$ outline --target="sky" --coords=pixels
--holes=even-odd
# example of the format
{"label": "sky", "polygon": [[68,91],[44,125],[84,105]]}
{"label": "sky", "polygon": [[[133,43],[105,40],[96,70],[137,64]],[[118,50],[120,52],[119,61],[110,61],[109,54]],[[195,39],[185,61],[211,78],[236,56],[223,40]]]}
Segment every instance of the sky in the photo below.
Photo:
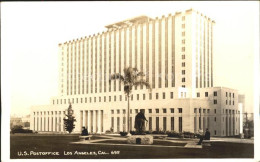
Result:
{"label": "sky", "polygon": [[192,8],[199,11],[212,19],[216,22],[214,34],[214,65],[215,81],[214,86],[220,86],[238,89],[240,94],[245,94],[246,98],[246,111],[253,112],[255,90],[256,58],[259,52],[259,2],[212,2],[183,2],[179,1],[173,2],[137,2],[133,1],[131,2],[10,2],[2,2],[1,7],[1,49],[2,57],[1,61],[2,79],[2,100],[5,104],[4,111],[12,115],[20,116],[29,114],[31,105],[43,105],[50,104],[50,97],[58,95],[58,44],[71,40],[95,34],[106,30],[104,26],[110,24],[136,16],[145,15],[152,17],[160,17],[163,15],[173,14],[177,11],[183,11]]}

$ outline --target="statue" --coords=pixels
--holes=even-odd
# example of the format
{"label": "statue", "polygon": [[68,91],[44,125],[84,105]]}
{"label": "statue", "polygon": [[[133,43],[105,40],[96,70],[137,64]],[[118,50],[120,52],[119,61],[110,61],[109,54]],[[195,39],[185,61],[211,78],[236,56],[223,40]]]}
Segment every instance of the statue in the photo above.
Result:
{"label": "statue", "polygon": [[142,135],[146,134],[144,133],[145,127],[145,121],[149,122],[148,121],[144,115],[143,111],[141,109],[140,112],[136,115],[135,119],[135,123],[136,135]]}
{"label": "statue", "polygon": [[82,127],[82,131],[81,136],[88,136],[88,130],[84,127]]}

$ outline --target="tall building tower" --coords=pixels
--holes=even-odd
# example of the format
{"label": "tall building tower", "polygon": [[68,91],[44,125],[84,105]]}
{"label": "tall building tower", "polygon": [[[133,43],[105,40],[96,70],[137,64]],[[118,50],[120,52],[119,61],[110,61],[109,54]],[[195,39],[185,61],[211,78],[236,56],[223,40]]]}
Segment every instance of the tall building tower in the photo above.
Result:
{"label": "tall building tower", "polygon": [[134,116],[140,109],[144,109],[149,122],[146,130],[183,131],[197,132],[197,130],[209,128],[213,135],[223,136],[236,134],[239,125],[235,113],[237,109],[237,94],[236,90],[219,87],[213,87],[213,45],[214,21],[193,9],[182,12],[177,12],[173,15],[152,18],[145,16],[141,16],[114,23],[106,26],[108,31],[59,44],[59,75],[59,96],[51,98],[51,105],[44,107],[37,106],[32,108],[32,126],[33,130],[52,131],[64,131],[62,120],[67,105],[71,103],[78,121],[75,131],[80,131],[82,126],[88,127],[90,132],[96,132],[100,133],[110,130],[117,132],[127,130],[126,113],[127,104],[122,85],[117,81],[109,81],[110,74],[123,73],[123,69],[127,67],[135,67],[146,74],[145,79],[151,84],[152,90],[151,94],[145,87],[135,87],[131,97],[130,118],[130,129],[134,130]]}

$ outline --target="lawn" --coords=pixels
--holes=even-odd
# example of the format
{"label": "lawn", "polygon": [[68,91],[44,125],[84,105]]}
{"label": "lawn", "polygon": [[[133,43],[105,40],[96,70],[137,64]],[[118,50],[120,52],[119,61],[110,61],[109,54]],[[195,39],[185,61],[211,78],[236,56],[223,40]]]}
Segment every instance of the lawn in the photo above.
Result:
{"label": "lawn", "polygon": [[[252,144],[231,143],[223,142],[213,142],[210,147],[205,147],[201,149],[169,147],[136,146],[122,145],[110,145],[106,142],[109,145],[89,144],[76,144],[70,143],[79,141],[78,135],[54,135],[32,134],[23,135],[21,134],[15,134],[10,136],[10,158],[13,159],[71,159],[123,159],[130,158],[128,159],[153,158],[253,158],[254,150],[254,145]],[[157,141],[155,144],[168,146],[170,144],[167,142],[161,143]],[[101,137],[95,135],[93,139],[101,139]],[[55,153],[53,152],[58,152],[59,155],[51,155]],[[50,155],[44,155],[49,153]]]}

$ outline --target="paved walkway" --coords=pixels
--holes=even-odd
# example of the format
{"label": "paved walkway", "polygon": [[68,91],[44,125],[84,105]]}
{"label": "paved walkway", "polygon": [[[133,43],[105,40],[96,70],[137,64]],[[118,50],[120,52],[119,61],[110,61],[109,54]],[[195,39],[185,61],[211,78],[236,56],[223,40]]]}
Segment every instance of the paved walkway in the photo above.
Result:
{"label": "paved walkway", "polygon": [[[167,138],[159,139],[155,139],[153,140],[160,141],[164,141],[176,143],[183,143],[187,145],[183,146],[174,146],[156,145],[145,145],[127,144],[121,144],[103,143],[101,142],[104,141],[114,140],[121,141],[126,140],[126,138],[124,138],[119,135],[100,135],[98,136],[105,139],[84,140],[86,141],[71,142],[74,144],[86,144],[105,145],[118,145],[131,146],[135,146],[139,147],[140,146],[159,147],[170,147],[189,148],[193,148],[200,149],[205,146],[203,145],[197,145],[199,139],[187,139],[171,138],[165,139]],[[250,139],[242,139],[232,138],[228,138],[212,137],[210,141],[211,142],[223,142],[242,143],[246,143],[253,144],[254,142],[254,140]],[[210,146],[210,145],[211,144],[207,145]]]}

